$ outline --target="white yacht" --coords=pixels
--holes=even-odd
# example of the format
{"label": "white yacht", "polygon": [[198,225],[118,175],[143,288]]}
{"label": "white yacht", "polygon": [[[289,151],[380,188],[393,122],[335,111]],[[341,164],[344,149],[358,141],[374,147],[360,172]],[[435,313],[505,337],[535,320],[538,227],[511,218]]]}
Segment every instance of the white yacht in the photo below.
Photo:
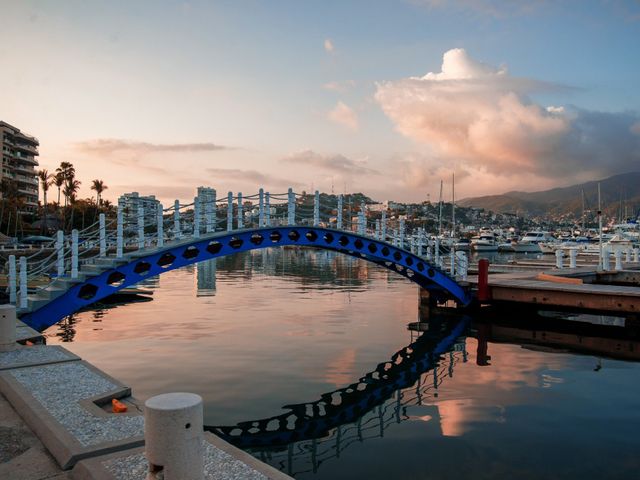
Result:
{"label": "white yacht", "polygon": [[539,243],[547,243],[554,242],[555,238],[548,232],[540,231],[531,231],[526,233],[520,240],[512,244],[513,248],[516,253],[543,253]]}
{"label": "white yacht", "polygon": [[498,243],[496,240],[495,235],[491,232],[482,232],[478,235],[471,238],[471,249],[477,251],[498,251]]}

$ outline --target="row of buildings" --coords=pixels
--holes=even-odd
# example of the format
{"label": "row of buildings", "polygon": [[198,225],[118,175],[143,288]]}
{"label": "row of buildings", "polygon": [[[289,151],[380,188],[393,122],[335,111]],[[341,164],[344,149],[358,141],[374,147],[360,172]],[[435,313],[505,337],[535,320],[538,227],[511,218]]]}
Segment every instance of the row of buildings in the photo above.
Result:
{"label": "row of buildings", "polygon": [[0,142],[2,146],[2,168],[0,174],[0,182],[2,182],[2,189],[0,189],[0,199],[5,195],[14,195],[24,203],[22,207],[27,213],[36,211],[38,204],[38,179],[37,174],[39,142],[35,137],[28,135],[17,128],[3,121],[0,121]]}

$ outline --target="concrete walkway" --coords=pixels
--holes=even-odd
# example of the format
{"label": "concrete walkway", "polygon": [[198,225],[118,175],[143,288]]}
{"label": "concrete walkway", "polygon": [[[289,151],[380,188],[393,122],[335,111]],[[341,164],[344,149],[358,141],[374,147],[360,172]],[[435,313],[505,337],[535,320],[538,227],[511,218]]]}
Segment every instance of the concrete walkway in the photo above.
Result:
{"label": "concrete walkway", "polygon": [[69,480],[68,473],[62,470],[40,441],[25,424],[4,396],[0,393],[0,479],[15,480]]}

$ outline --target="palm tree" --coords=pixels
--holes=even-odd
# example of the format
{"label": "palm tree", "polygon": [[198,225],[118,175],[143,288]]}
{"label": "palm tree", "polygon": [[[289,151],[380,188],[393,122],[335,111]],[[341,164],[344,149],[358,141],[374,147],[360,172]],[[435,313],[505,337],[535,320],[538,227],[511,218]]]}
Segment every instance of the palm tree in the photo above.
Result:
{"label": "palm tree", "polygon": [[70,222],[71,228],[73,228],[74,214],[74,206],[76,199],[76,195],[80,187],[81,181],[77,180],[73,177],[68,178],[65,184],[64,188],[63,193],[71,206],[71,218]]}
{"label": "palm tree", "polygon": [[60,199],[61,189],[65,183],[65,179],[62,173],[60,172],[53,174],[53,184],[57,187],[58,191],[58,195],[57,199],[58,209],[60,206]]}
{"label": "palm tree", "polygon": [[53,175],[49,173],[47,169],[43,169],[38,171],[38,175],[43,193],[43,210],[44,214],[43,223],[43,227],[42,229],[46,235],[48,230],[47,227],[47,192],[51,183],[52,185]]}
{"label": "palm tree", "polygon": [[96,191],[97,197],[97,201],[96,201],[98,209],[100,209],[101,203],[101,194],[102,194],[104,190],[108,189],[108,187],[104,184],[103,180],[94,179],[92,183],[91,189],[95,191]]}
{"label": "palm tree", "polygon": [[[66,184],[73,180],[75,176],[75,169],[73,165],[69,162],[61,162],[60,166],[56,170],[56,176],[60,176],[62,179],[62,184]],[[65,208],[70,200],[70,199],[65,193]],[[67,190],[65,185],[65,190]]]}

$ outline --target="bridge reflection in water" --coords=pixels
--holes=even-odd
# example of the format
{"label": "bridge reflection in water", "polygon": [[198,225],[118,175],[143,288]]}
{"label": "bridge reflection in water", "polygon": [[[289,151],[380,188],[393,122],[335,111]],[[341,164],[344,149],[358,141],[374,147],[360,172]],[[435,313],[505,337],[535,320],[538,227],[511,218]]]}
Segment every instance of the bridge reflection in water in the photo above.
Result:
{"label": "bridge reflection in water", "polygon": [[417,333],[417,339],[393,355],[390,360],[382,363],[351,385],[323,394],[320,399],[312,402],[285,406],[288,412],[274,417],[243,422],[233,426],[204,426],[208,430],[293,476],[308,472],[316,472],[322,463],[332,458],[339,458],[342,452],[351,445],[372,438],[384,437],[385,430],[392,425],[411,418],[407,413],[408,406],[428,404],[428,399],[437,396],[438,386],[447,378],[453,377],[455,364],[468,361],[464,334],[471,320],[466,317],[451,318],[432,318],[427,331]]}

